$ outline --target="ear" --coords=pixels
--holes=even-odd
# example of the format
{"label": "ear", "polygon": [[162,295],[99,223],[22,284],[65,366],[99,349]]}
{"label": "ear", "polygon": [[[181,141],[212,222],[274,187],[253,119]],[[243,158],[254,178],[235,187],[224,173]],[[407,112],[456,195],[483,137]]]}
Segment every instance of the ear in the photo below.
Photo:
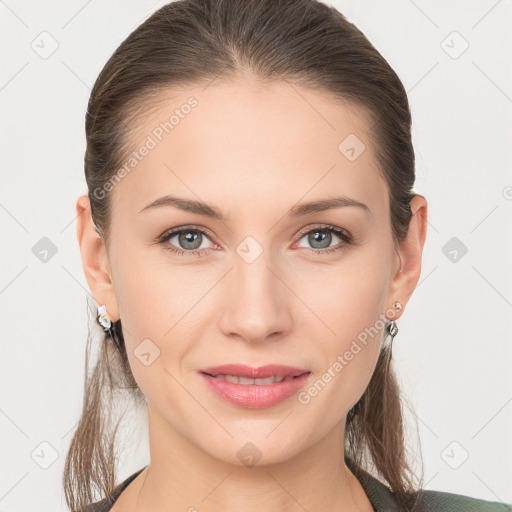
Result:
{"label": "ear", "polygon": [[107,312],[112,321],[117,321],[119,318],[119,312],[117,300],[115,296],[108,255],[104,240],[97,232],[92,219],[90,203],[88,195],[83,195],[78,198],[76,205],[77,217],[77,227],[76,232],[81,254],[81,258],[84,271],[88,284],[97,306],[106,305]]}
{"label": "ear", "polygon": [[421,272],[422,253],[426,237],[427,225],[427,211],[428,207],[426,199],[421,195],[417,194],[412,199],[410,205],[411,205],[412,217],[409,226],[409,230],[407,235],[398,246],[396,251],[398,256],[397,268],[390,287],[388,310],[393,308],[394,301],[400,301],[403,307],[401,311],[396,313],[394,317],[388,320],[395,320],[399,318],[405,309],[405,307],[418,282]]}

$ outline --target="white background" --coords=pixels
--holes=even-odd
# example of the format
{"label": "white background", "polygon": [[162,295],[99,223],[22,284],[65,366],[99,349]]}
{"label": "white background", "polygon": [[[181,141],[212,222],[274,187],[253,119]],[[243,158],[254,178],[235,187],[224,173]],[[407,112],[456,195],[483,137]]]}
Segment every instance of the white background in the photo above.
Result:
{"label": "white background", "polygon": [[[497,501],[512,502],[512,442],[511,329],[512,305],[511,266],[511,212],[512,206],[511,139],[512,84],[511,73],[511,1],[352,0],[332,3],[362,30],[398,73],[409,95],[413,119],[417,169],[416,192],[425,195],[429,203],[429,227],[420,282],[400,321],[393,352],[402,387],[417,414],[425,471],[425,487]],[[1,398],[0,403],[1,448],[0,511],[65,510],[61,483],[64,459],[81,408],[87,328],[87,288],[76,238],[75,201],[86,189],[83,171],[85,110],[90,90],[102,66],[121,41],[164,2],[135,0],[56,0],[50,1],[0,0],[0,35],[3,52],[0,71],[1,155],[0,220],[2,228],[2,258],[0,284],[0,305],[2,316]],[[123,479],[147,463],[147,441],[142,427],[138,446],[132,431],[120,474]],[[30,46],[45,30],[59,43],[56,51],[44,60]],[[32,251],[42,237],[48,237],[58,249],[55,255],[43,263]],[[454,236],[468,251],[454,263],[442,250]],[[453,58],[466,40],[470,47],[457,58]]]}

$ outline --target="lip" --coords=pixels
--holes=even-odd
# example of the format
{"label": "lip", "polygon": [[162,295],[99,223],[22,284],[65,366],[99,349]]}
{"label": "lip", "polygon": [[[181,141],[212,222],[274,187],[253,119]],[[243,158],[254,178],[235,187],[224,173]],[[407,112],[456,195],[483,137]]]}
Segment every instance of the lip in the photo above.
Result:
{"label": "lip", "polygon": [[[242,365],[224,365],[200,370],[200,374],[210,390],[218,397],[231,404],[239,407],[251,409],[261,409],[270,407],[282,402],[296,393],[304,386],[311,376],[311,372],[307,370],[280,365],[268,365],[257,368],[253,368]],[[250,378],[264,378],[276,375],[295,378],[289,380],[267,385],[242,385],[215,378],[213,375],[232,375]]]}

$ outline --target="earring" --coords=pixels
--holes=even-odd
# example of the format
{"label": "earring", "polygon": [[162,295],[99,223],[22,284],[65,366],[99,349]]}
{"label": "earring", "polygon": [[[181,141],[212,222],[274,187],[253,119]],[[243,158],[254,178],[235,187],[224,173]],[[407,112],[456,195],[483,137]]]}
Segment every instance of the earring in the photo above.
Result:
{"label": "earring", "polygon": [[390,345],[391,343],[392,345],[395,336],[397,335],[398,331],[398,326],[397,326],[395,321],[391,321],[388,325],[388,333],[391,337]]}
{"label": "earring", "polygon": [[393,308],[398,312],[402,310],[402,304],[398,301],[397,301],[393,304]]}
{"label": "earring", "polygon": [[105,306],[104,304],[97,308],[98,316],[98,322],[103,326],[104,330],[110,334],[112,334],[111,331],[112,323],[111,319],[108,314],[106,308],[106,304]]}
{"label": "earring", "polygon": [[[388,323],[387,328],[387,332],[391,337],[391,339],[389,343],[389,358],[393,357],[392,356],[392,347],[395,336],[398,334],[399,329],[394,320],[393,320]],[[402,304],[398,301],[397,301],[393,304],[393,308],[398,312],[402,310],[403,308]]]}
{"label": "earring", "polygon": [[[389,349],[388,358],[385,364],[389,365],[392,355],[392,347],[393,341],[398,332],[398,328],[394,320],[386,323],[386,331],[391,337],[389,345]],[[346,421],[347,426],[351,422],[356,413],[356,408],[360,401],[351,408],[347,414]],[[398,312],[402,310],[403,308],[402,304],[397,300],[393,305],[393,309]]]}

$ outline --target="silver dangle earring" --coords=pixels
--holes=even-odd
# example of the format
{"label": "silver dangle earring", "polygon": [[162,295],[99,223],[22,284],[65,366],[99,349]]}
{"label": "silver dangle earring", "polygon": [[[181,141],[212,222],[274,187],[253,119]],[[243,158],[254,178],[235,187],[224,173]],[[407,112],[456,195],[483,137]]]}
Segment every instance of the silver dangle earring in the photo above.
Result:
{"label": "silver dangle earring", "polygon": [[112,321],[107,312],[105,303],[99,307],[97,308],[98,316],[97,320],[107,333],[108,332],[112,337]]}
{"label": "silver dangle earring", "polygon": [[[393,320],[386,324],[386,336],[390,334],[391,338],[389,345],[389,353],[387,363],[389,365],[392,355],[392,346],[394,339],[398,332],[398,328],[395,321]],[[360,402],[358,402],[348,411],[346,419],[347,426],[352,420],[356,413],[356,408]],[[396,312],[400,312],[403,308],[402,304],[398,300],[393,304],[393,308]]]}
{"label": "silver dangle earring", "polygon": [[[391,359],[392,351],[392,347],[394,339],[398,332],[399,331],[395,321],[393,320],[388,323],[387,328],[387,332],[391,337],[390,344],[389,342],[390,348],[390,352],[389,356]],[[396,301],[393,305],[394,310],[398,312],[402,310],[403,306],[402,305],[399,301]]]}

